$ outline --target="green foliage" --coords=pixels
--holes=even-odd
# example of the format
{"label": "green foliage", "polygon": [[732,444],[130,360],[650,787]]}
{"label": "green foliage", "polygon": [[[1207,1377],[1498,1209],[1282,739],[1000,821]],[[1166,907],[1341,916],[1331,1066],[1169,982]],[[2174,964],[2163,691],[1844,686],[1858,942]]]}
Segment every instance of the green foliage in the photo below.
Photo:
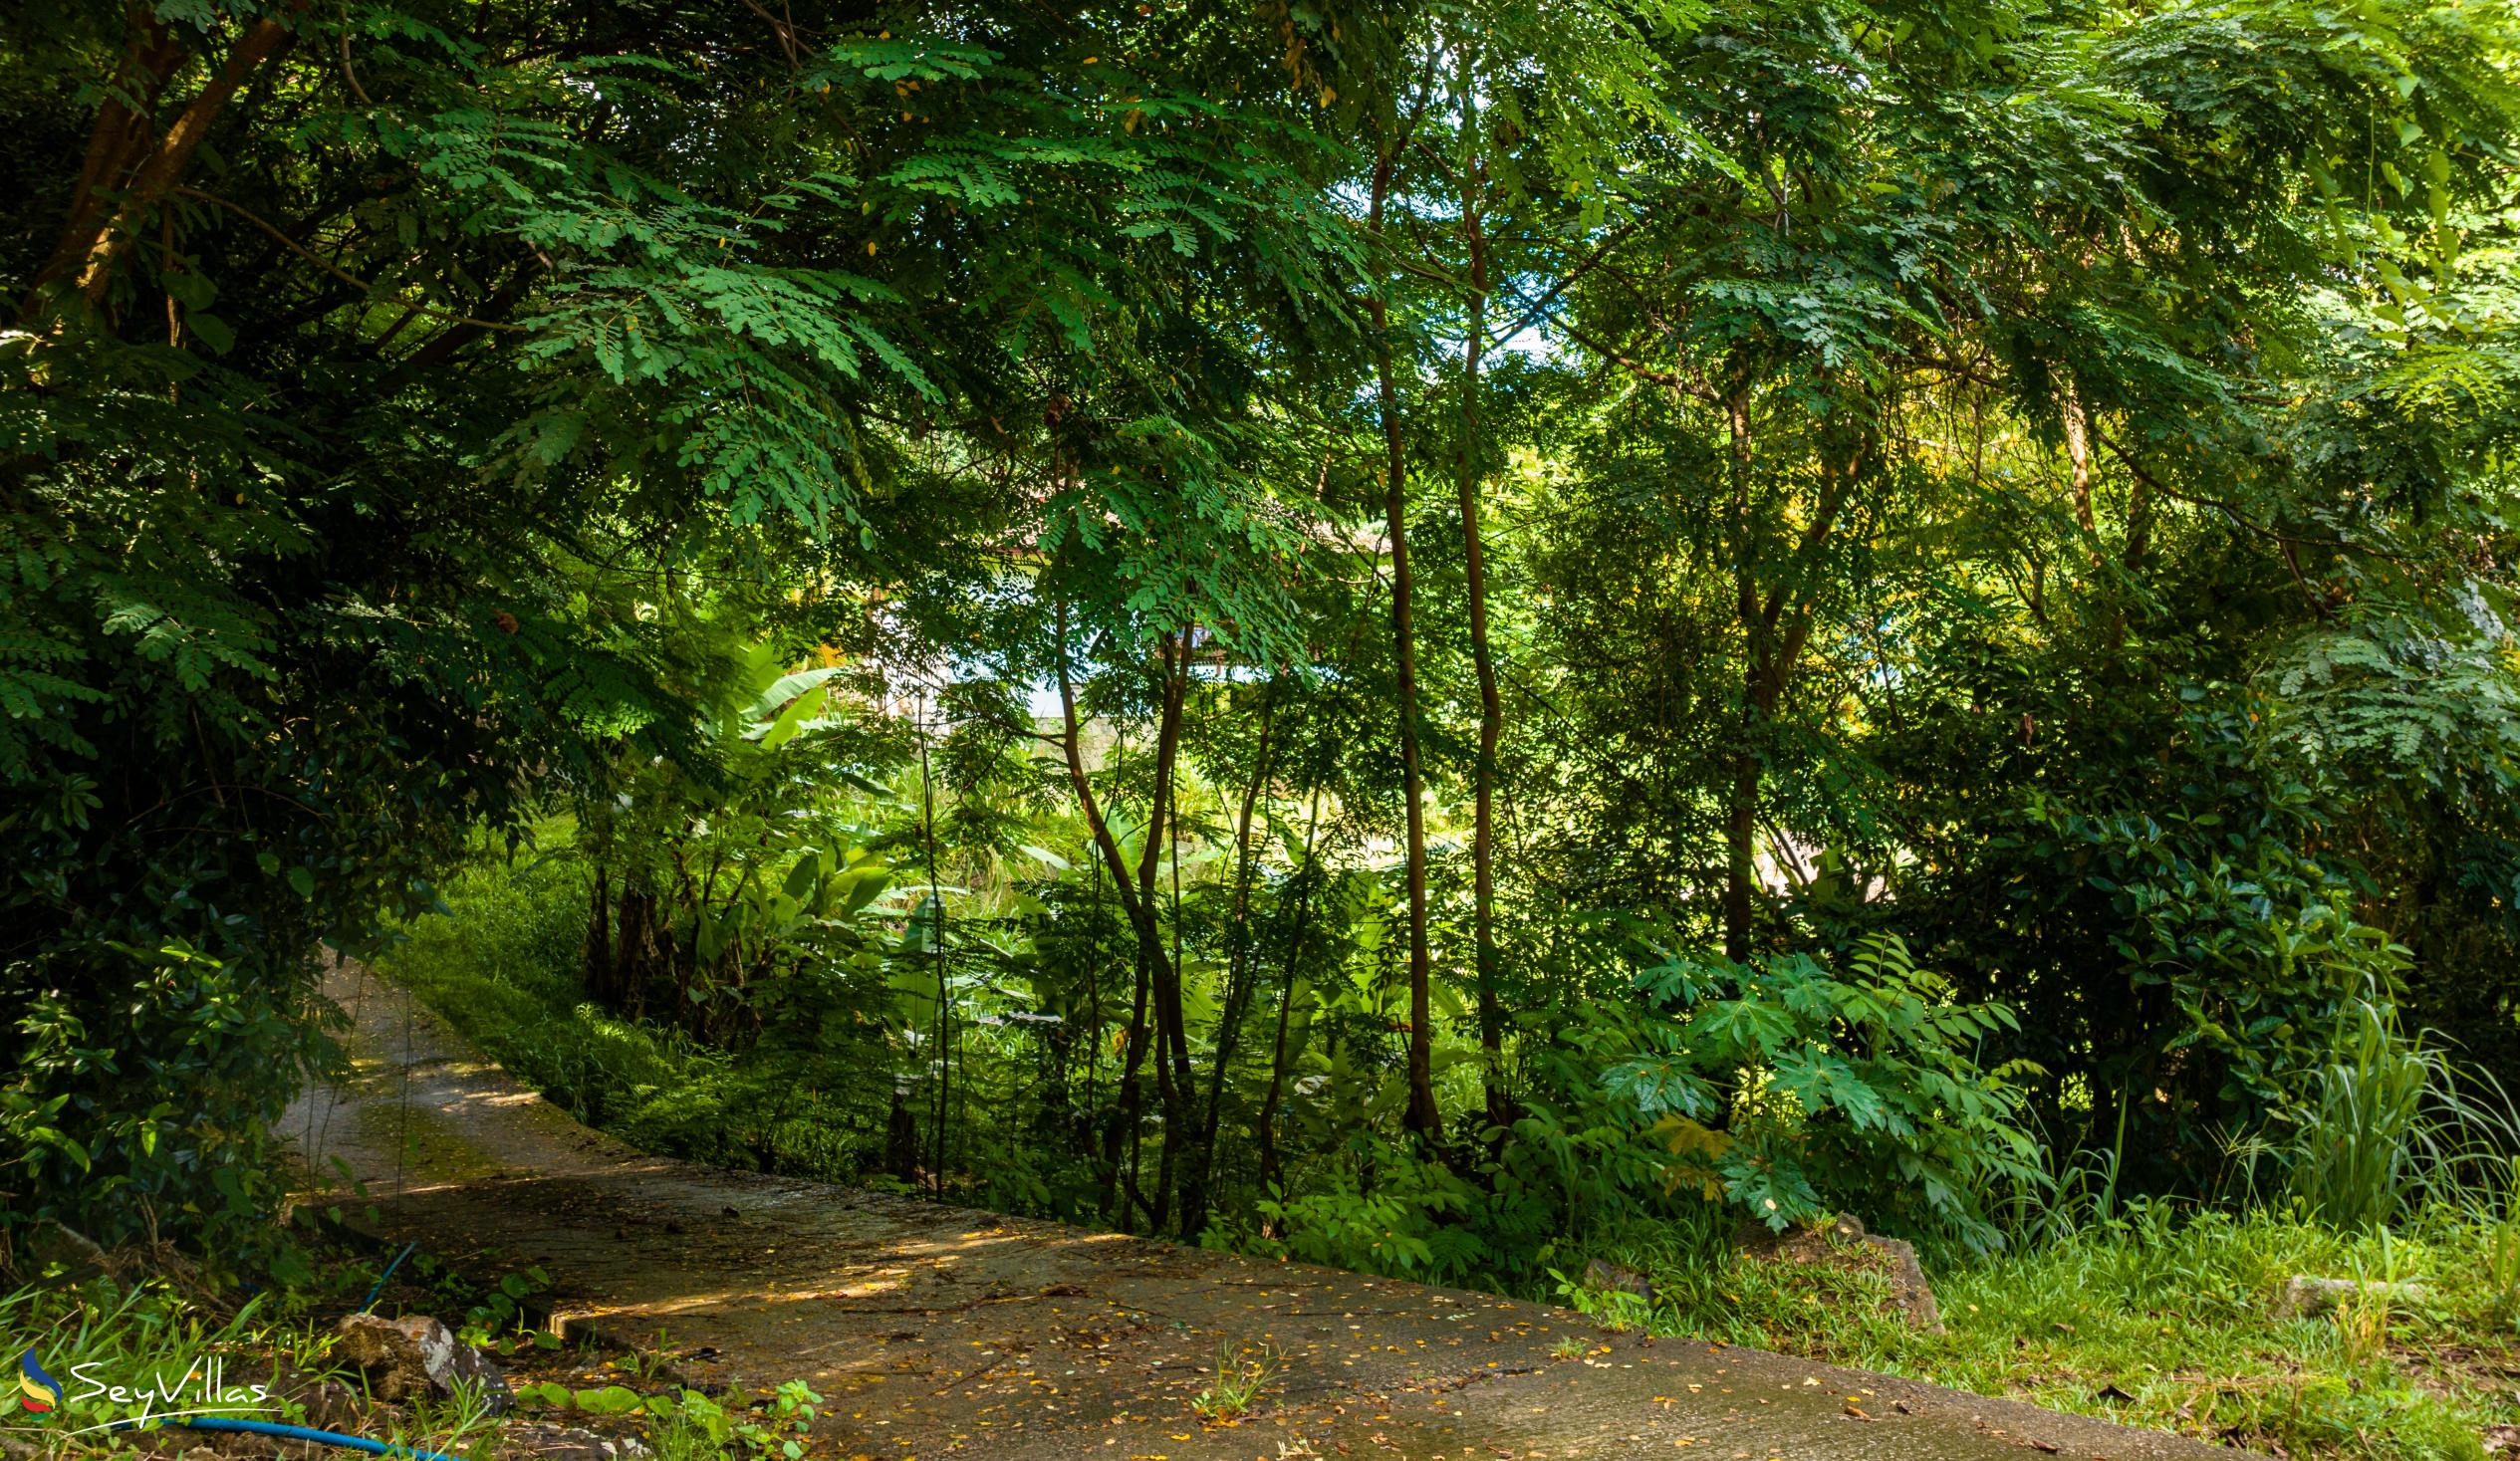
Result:
{"label": "green foliage", "polygon": [[[1989,1042],[1991,1059],[2025,1058],[2080,1085],[2072,1099],[2062,1081],[2035,1091],[2039,1122],[2052,1140],[2128,1151],[2124,1188],[2220,1194],[2238,1175],[2225,1156],[2303,1100],[2368,997],[2396,998],[2409,955],[2373,917],[2360,868],[2321,844],[2330,813],[2325,793],[2263,739],[2260,703],[2227,688],[2192,686],[2159,704],[2124,703],[2076,722],[2063,708],[2032,699],[2011,670],[1984,664],[1956,676],[1953,701],[1921,715],[1896,753],[1998,766],[1999,790],[1952,798],[1953,834],[1933,839],[1925,865],[1901,869],[1893,925],[1976,988],[1999,987],[2022,1012],[2022,1028]],[[2033,703],[2032,723],[2056,726],[2053,746],[2022,746],[2017,716],[2009,749],[1963,739],[1958,749],[1930,750],[1927,738],[1967,736],[1963,686],[2003,709]],[[2117,750],[2157,734],[2156,749],[2140,758]]]}
{"label": "green foliage", "polygon": [[1947,1232],[1975,1250],[2001,1244],[1988,1215],[1989,1197],[2044,1182],[2039,1145],[2022,1124],[2025,1100],[2016,1081],[2037,1071],[2022,1064],[1981,1071],[1972,1054],[1985,1038],[2018,1027],[2014,1014],[2001,1004],[1957,1004],[1947,979],[1917,967],[1902,942],[1879,936],[1840,957],[1841,973],[1807,954],[1782,955],[1747,965],[1669,955],[1637,975],[1638,987],[1676,1017],[1645,1023],[1638,1059],[1609,1069],[1606,1079],[1665,1135],[1673,1157],[1668,1180],[1720,1197],[1777,1231],[1859,1203],[1886,1222]]}
{"label": "green foliage", "polygon": [[[186,1370],[208,1361],[221,1365],[231,1387],[267,1385],[269,1399],[193,1410],[351,1430],[405,1447],[459,1454],[510,1443],[480,1394],[459,1394],[449,1401],[415,1399],[347,1419],[340,1414],[310,1415],[305,1402],[317,1383],[357,1390],[357,1371],[336,1368],[330,1320],[356,1300],[365,1268],[328,1258],[325,1269],[231,1307],[194,1286],[153,1279],[126,1286],[109,1279],[34,1283],[0,1295],[0,1340],[13,1355],[31,1350],[70,1387],[68,1416],[77,1427],[147,1421],[168,1411],[164,1393],[125,1402],[85,1394],[74,1373],[118,1384],[175,1386]],[[517,1383],[516,1395],[532,1415],[546,1411],[630,1419],[651,1450],[674,1461],[796,1461],[824,1401],[808,1385],[792,1380],[757,1396],[677,1388],[649,1394],[621,1383],[573,1386],[545,1379]],[[609,1362],[645,1380],[657,1356],[635,1352]],[[533,1284],[512,1274],[489,1295],[514,1298]],[[467,1325],[467,1342],[483,1342],[478,1329]],[[444,1299],[468,1291],[450,1282]]]}
{"label": "green foliage", "polygon": [[2112,940],[2136,989],[2163,986],[2186,1027],[2168,1036],[2165,1052],[2197,1046],[2222,1058],[2219,1097],[2237,1109],[2261,1109],[2285,1099],[2301,1073],[2325,1051],[2328,1034],[2359,1009],[2367,991],[2393,991],[2405,965],[2404,950],[2356,916],[2352,881],[2295,849],[2320,815],[2310,789],[2255,760],[2246,749],[2237,717],[2226,712],[2196,716],[2186,723],[2207,780],[2162,817],[2092,817],[2034,803],[2027,819],[2061,836],[2064,851],[2125,921]]}
{"label": "green foliage", "polygon": [[783,671],[772,643],[739,645],[714,672],[690,756],[674,761],[626,754],[590,787],[579,813],[579,850],[596,865],[598,880],[584,946],[591,994],[622,1013],[641,1013],[654,1001],[665,1021],[695,1034],[761,1031],[803,1011],[794,1001],[817,985],[874,977],[880,958],[858,919],[885,892],[893,870],[864,850],[867,835],[849,799],[815,798],[805,789],[828,778],[870,787],[849,765],[866,747],[850,744],[848,717],[829,713],[835,668]]}
{"label": "green foliage", "polygon": [[[41,1362],[67,1386],[78,1367],[95,1366],[91,1373],[125,1376],[152,1375],[170,1363],[176,1372],[214,1352],[267,1350],[307,1367],[318,1361],[321,1345],[300,1317],[275,1313],[276,1305],[252,1301],[227,1314],[197,1304],[173,1285],[154,1281],[124,1285],[109,1278],[92,1278],[76,1284],[22,1288],[0,1295],[0,1339],[13,1353],[38,1352]],[[82,1427],[131,1419],[168,1408],[164,1396],[151,1395],[121,1402],[100,1394],[68,1410]],[[307,1423],[302,1407],[292,1404],[272,1406],[300,1423]],[[82,1393],[76,1387],[63,1396],[67,1402]]]}
{"label": "green foliage", "polygon": [[2107,1194],[2294,1195],[2343,1221],[2393,1221],[2505,1132],[2469,1120],[2439,1161],[2394,1155],[2463,1089],[2436,1050],[2520,1070],[2510,461],[2520,430],[2505,166],[2520,124],[2508,16],[2429,0],[2116,8],[1814,4],[1057,9],[989,15],[370,3],[328,11],[71,2],[0,24],[1,276],[16,307],[0,360],[0,829],[23,851],[0,900],[0,1218],[268,1246],[262,1126],[324,1053],[312,976],[327,949],[387,960],[556,1101],[658,1149],[1453,1280],[1533,1288],[1583,1233],[1722,1209],[1779,1225],[1845,1205],[1884,1226],[1985,1250],[2060,1171]]}
{"label": "green foliage", "polygon": [[[864,1131],[879,1100],[874,1073],[853,1065],[851,1045],[837,1047],[821,1065],[801,1066],[795,1056],[809,1041],[786,1042],[753,1059],[736,1059],[673,1026],[644,1025],[590,1002],[581,984],[588,872],[564,845],[520,867],[489,856],[448,882],[451,914],[416,921],[382,963],[501,1064],[569,1113],[645,1148],[720,1165],[787,1171],[834,1181],[856,1175],[866,1155]],[[558,844],[565,827],[544,832]]]}
{"label": "green foliage", "polygon": [[1244,1416],[1282,1366],[1275,1354],[1267,1351],[1254,1352],[1246,1345],[1238,1349],[1229,1342],[1220,1345],[1216,1355],[1210,1383],[1189,1400],[1192,1412],[1209,1424],[1231,1424]]}
{"label": "green foliage", "polygon": [[110,1004],[91,1004],[54,989],[26,1002],[13,1023],[21,1065],[0,1094],[0,1175],[15,1224],[56,1221],[82,1229],[101,1212],[123,1212],[128,1229],[103,1229],[120,1237],[210,1227],[232,1236],[216,1263],[247,1271],[274,1260],[283,1239],[263,1222],[280,1195],[266,1128],[291,1087],[272,1060],[315,1063],[327,1046],[302,1006],[276,998],[232,963],[204,955],[177,940],[155,949],[118,949],[131,971]]}
{"label": "green foliage", "polygon": [[2499,1205],[2486,1208],[2491,1217],[2483,1224],[2484,1280],[2488,1299],[2487,1318],[2494,1327],[2507,1332],[2520,1318],[2520,1158],[2511,1158],[2500,1176],[2502,1180],[2491,1196]]}
{"label": "green foliage", "polygon": [[2299,1130],[2286,1171],[2294,1194],[2321,1220],[2349,1228],[2385,1225],[2396,1212],[2417,1172],[2438,1168],[2440,1153],[2411,1150],[2427,1091],[2435,1077],[2447,1077],[2439,1062],[2404,1042],[2382,1010],[2366,1002],[2329,1061],[2316,1069],[2312,1099],[2298,1114]]}
{"label": "green foliage", "polygon": [[[1329,157],[1242,22],[1128,15],[1076,31],[1065,16],[982,26],[829,12],[771,24],[736,3],[664,24],[644,12],[369,4],[325,10],[216,4],[129,7],[74,0],[0,25],[10,207],[0,266],[13,324],[0,338],[0,823],[22,855],[1,900],[0,1001],[10,1005],[7,1215],[59,1212],[111,1239],[156,1224],[196,1231],[269,1206],[250,1178],[255,1137],[306,1070],[316,944],[359,950],[435,902],[430,879],[481,826],[514,835],[558,788],[609,795],[620,763],[709,764],[691,729],[716,674],[680,608],[701,581],[738,616],[833,621],[874,563],[911,567],[985,540],[1025,488],[970,493],[961,471],[976,455],[1023,460],[1061,425],[1081,524],[1119,504],[1144,532],[1112,543],[1112,566],[1146,603],[1208,599],[1256,628],[1276,602],[1273,520],[1231,445],[1250,430],[1246,324],[1332,329],[1355,245],[1311,182]],[[695,914],[712,949],[751,948],[849,875],[834,866],[711,890]],[[215,1058],[194,1035],[203,1018],[225,1022]],[[156,949],[199,956],[170,978]]]}
{"label": "green foliage", "polygon": [[1376,1143],[1357,1153],[1360,1167],[1375,1174],[1374,1188],[1365,1191],[1354,1172],[1343,1171],[1325,1187],[1283,1200],[1261,1199],[1256,1213],[1289,1234],[1282,1246],[1262,1243],[1261,1252],[1277,1251],[1310,1262],[1427,1282],[1461,1282],[1477,1273],[1488,1254],[1474,1229],[1446,1221],[1468,1212],[1477,1198],[1474,1189],[1440,1164],[1419,1158],[1393,1144]]}
{"label": "green foliage", "polygon": [[804,1441],[824,1401],[803,1381],[782,1382],[757,1409],[745,1410],[740,1395],[714,1395],[686,1387],[646,1394],[623,1384],[574,1388],[553,1380],[517,1386],[517,1400],[529,1405],[602,1417],[635,1415],[645,1422],[645,1434],[658,1455],[670,1461],[712,1461],[728,1455],[797,1461],[805,1452]]}
{"label": "green foliage", "polygon": [[[505,1274],[480,1294],[479,1301],[470,1307],[455,1334],[464,1342],[486,1347],[508,1332],[524,1338],[527,1315],[526,1301],[550,1288],[550,1274],[536,1266]],[[556,1337],[544,1332],[539,1338],[556,1342]]]}

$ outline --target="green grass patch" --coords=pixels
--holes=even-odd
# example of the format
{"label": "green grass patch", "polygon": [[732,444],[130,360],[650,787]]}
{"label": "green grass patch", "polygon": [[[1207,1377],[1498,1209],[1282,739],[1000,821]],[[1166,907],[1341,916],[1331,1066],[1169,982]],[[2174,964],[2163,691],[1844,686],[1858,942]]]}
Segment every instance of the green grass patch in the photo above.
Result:
{"label": "green grass patch", "polygon": [[[1930,1272],[1949,1333],[1938,1337],[1910,1330],[1893,1307],[1885,1275],[1739,1262],[1719,1235],[1674,1225],[1628,1230],[1594,1246],[1594,1254],[1650,1276],[1657,1292],[1651,1305],[1625,1295],[1574,1294],[1587,1311],[1669,1335],[1747,1344],[2298,1458],[2482,1458],[2488,1429],[2520,1423],[2520,1336],[2490,1256],[2493,1229],[2441,1211],[2360,1237],[2286,1216],[2185,1213],[2153,1205],[2024,1251]],[[2418,1302],[2299,1318],[2285,1313],[2285,1282],[2296,1275],[2415,1283],[2426,1291]]]}

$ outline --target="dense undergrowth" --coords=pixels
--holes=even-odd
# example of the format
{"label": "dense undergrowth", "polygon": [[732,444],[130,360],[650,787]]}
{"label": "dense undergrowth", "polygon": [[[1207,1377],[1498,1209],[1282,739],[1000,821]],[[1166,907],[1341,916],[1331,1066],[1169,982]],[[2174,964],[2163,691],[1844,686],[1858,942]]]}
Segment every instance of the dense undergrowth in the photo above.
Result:
{"label": "dense undergrowth", "polygon": [[835,1180],[856,1178],[881,1161],[882,1106],[875,1103],[875,1076],[837,1090],[804,1086],[790,1065],[772,1060],[743,1060],[673,1029],[609,1013],[588,1000],[579,979],[582,879],[566,864],[491,862],[461,875],[449,890],[463,910],[461,918],[419,920],[384,965],[457,1026],[464,1035],[577,1118],[647,1149],[701,1161]]}
{"label": "dense undergrowth", "polygon": [[[1675,1297],[1734,1281],[1710,1234],[1852,1210],[1968,1291],[1942,1349],[1823,1322],[1771,1334],[2058,1397],[2102,1373],[2145,1417],[2314,1452],[2447,1446],[2490,1409],[2501,1339],[2519,1131],[2490,1080],[2520,1081],[2520,25],[2470,0],[1604,0],[998,6],[50,0],[0,18],[0,1254],[47,1224],[294,1282],[272,1122],[324,1059],[324,954],[377,954],[569,1109],[651,1149],[1403,1276],[1540,1294],[1604,1245],[1640,1245]],[[2278,1323],[2258,1309],[2278,1268],[2404,1264],[2458,1295],[2395,1326]],[[2035,1309],[2075,1286],[2228,1342],[2125,1376],[2140,1330]]]}
{"label": "dense undergrowth", "polygon": [[[1870,1192],[1871,1220],[1964,1252],[1998,1247],[1997,1207],[2038,1196],[2046,1181],[2015,1085],[1971,1061],[1970,1047],[2010,1019],[2000,1006],[1964,1005],[1892,940],[1862,945],[1833,969],[1809,957],[1703,964],[1648,950],[1636,977],[1646,1000],[1569,998],[1522,1014],[1513,1110],[1481,1130],[1477,1045],[1450,1031],[1437,1043],[1447,1105],[1469,1109],[1440,1153],[1394,1130],[1404,1075],[1381,960],[1390,910],[1368,877],[1334,890],[1349,906],[1316,911],[1314,936],[1333,950],[1265,996],[1193,964],[1192,1004],[1211,1014],[1239,1001],[1256,1035],[1235,1049],[1199,1042],[1205,1132],[1181,1134],[1152,1101],[1113,1096],[1134,1073],[1127,1008],[1079,999],[1075,966],[1110,954],[1111,924],[1073,906],[1077,888],[1053,875],[961,894],[940,949],[926,898],[870,904],[860,959],[751,983],[730,1028],[609,1007],[589,994],[582,972],[587,870],[569,826],[553,824],[537,856],[487,855],[447,885],[455,916],[417,920],[383,965],[564,1108],[640,1146],[704,1161],[922,1191],[999,1210],[1100,1223],[1426,1280],[1527,1287],[1542,1281],[1567,1237],[1618,1221],[1682,1215],[1712,1200],[1776,1227]],[[1167,1221],[1136,1193],[1141,1182],[1199,1204]],[[1631,977],[1615,958],[1570,987],[1607,990]],[[1655,1000],[1695,1010],[1689,1024],[1654,1014]],[[1176,1146],[1202,1175],[1174,1174]]]}

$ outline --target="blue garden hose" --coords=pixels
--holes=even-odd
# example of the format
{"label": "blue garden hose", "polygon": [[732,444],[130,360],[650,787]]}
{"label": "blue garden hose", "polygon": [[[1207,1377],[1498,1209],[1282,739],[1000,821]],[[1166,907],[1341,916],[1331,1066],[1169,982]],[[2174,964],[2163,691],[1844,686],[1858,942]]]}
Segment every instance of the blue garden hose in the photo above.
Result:
{"label": "blue garden hose", "polygon": [[[200,1431],[242,1433],[313,1442],[410,1461],[459,1461],[452,1456],[355,1435],[278,1422],[222,1417],[195,1417],[162,1422]],[[384,1269],[358,1311],[364,1314],[372,1308],[390,1277],[417,1246],[416,1242],[407,1244]],[[115,1430],[139,1428],[143,1422],[128,1419],[111,1426]]]}
{"label": "blue garden hose", "polygon": [[406,1244],[384,1269],[363,1303],[358,1312],[364,1314],[370,1311],[382,1291],[386,1283],[401,1264],[415,1249],[417,1245],[415,1241]]}
{"label": "blue garden hose", "polygon": [[196,1430],[247,1433],[314,1442],[411,1461],[459,1461],[456,1457],[369,1438],[285,1423],[220,1417],[199,1417],[165,1422]]}

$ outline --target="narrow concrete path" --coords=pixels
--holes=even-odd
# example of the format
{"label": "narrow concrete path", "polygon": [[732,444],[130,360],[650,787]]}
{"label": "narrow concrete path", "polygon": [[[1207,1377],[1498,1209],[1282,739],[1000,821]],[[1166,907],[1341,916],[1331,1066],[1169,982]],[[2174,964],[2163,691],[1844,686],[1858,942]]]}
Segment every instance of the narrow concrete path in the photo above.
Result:
{"label": "narrow concrete path", "polygon": [[[1567,1310],[1190,1248],[647,1156],[583,1127],[512,1081],[399,989],[347,965],[327,989],[354,1016],[352,1081],[308,1093],[286,1122],[315,1182],[339,1187],[344,1169],[368,1188],[379,1237],[413,1241],[483,1277],[539,1265],[553,1277],[556,1324],[702,1354],[684,1366],[695,1378],[762,1387],[801,1377],[828,1399],[815,1450],[845,1457],[1239,1461],[1348,1456],[1375,1461],[1474,1461],[1698,1455],[1720,1461],[2013,1461],[2042,1454],[2113,1461],[2188,1461],[2236,1455],[2174,1437],[1753,1350],[1609,1333]],[[1238,1425],[1202,1426],[1190,1407],[1221,1351],[1273,1354],[1279,1372]]]}

